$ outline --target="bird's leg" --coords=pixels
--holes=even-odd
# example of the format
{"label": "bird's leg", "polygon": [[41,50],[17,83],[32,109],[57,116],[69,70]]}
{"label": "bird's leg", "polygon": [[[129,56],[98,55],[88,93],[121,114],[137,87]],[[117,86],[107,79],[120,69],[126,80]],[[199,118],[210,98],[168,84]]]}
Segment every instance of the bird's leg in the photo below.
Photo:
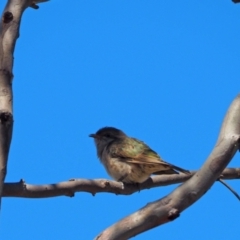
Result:
{"label": "bird's leg", "polygon": [[122,176],[116,181],[120,182],[124,182],[123,181],[127,176],[129,174],[126,174]]}
{"label": "bird's leg", "polygon": [[231,191],[238,199],[240,202],[240,197],[237,192],[230,187],[225,181],[221,179],[222,175],[216,180],[219,181],[221,183]]}
{"label": "bird's leg", "polygon": [[140,186],[140,183],[134,183],[134,186],[135,184],[138,189],[139,194],[141,190]]}
{"label": "bird's leg", "polygon": [[122,182],[122,189],[124,189],[124,185],[136,186],[138,188],[138,192],[140,192],[141,188],[140,190],[140,184],[136,182],[134,183],[135,182],[129,183],[127,183],[123,181],[127,176],[129,174],[126,174],[124,175],[116,181],[121,182]]}
{"label": "bird's leg", "polygon": [[117,180],[117,181],[122,183],[122,189],[124,189],[124,184],[126,184],[122,181],[127,177],[127,174],[124,175]]}

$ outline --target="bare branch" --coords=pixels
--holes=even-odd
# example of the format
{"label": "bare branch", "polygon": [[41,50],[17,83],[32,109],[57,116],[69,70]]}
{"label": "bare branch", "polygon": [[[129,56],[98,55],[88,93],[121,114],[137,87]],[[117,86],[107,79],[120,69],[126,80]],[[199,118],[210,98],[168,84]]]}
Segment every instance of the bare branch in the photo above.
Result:
{"label": "bare branch", "polygon": [[12,89],[13,71],[12,73],[13,65],[13,55],[16,41],[19,36],[19,29],[22,15],[25,9],[29,6],[36,6],[36,3],[42,2],[46,0],[8,0],[8,1],[2,15],[0,25],[0,201],[1,199],[4,181],[6,176],[8,155],[11,142],[13,125],[13,119],[12,102],[13,96]]}
{"label": "bare branch", "polygon": [[[87,192],[93,195],[97,193],[105,192],[112,193],[119,195],[129,195],[139,191],[140,188],[142,190],[157,187],[165,186],[184,182],[197,172],[192,170],[191,175],[182,174],[160,175],[154,176],[138,186],[134,185],[124,185],[124,189],[122,183],[110,180],[104,179],[74,179],[67,181],[53,184],[37,185],[26,184],[22,179],[20,182],[12,183],[5,183],[3,191],[3,197],[12,197],[35,198],[42,198],[62,196],[68,196],[73,197],[76,192]],[[229,168],[224,170],[221,176],[221,179],[240,179],[240,168]]]}
{"label": "bare branch", "polygon": [[7,166],[8,154],[10,146],[12,134],[13,119],[12,106],[12,83],[13,75],[12,71],[13,65],[13,54],[15,46],[16,41],[19,35],[19,27],[22,14],[25,8],[23,4],[18,5],[20,1],[8,1],[8,2],[3,12],[0,25],[0,120],[1,118],[0,125],[0,198],[2,195],[3,186],[7,170]]}
{"label": "bare branch", "polygon": [[201,169],[197,172],[187,181],[178,187],[170,194],[154,202],[148,204],[140,210],[121,220],[108,228],[98,235],[96,239],[100,240],[105,239],[113,240],[127,239],[155,227],[173,220],[180,216],[180,213],[195,202],[208,191],[208,190],[219,177],[224,169],[231,160],[234,155],[239,148],[240,142],[240,95],[238,95],[230,106],[223,122],[219,137],[213,150]]}

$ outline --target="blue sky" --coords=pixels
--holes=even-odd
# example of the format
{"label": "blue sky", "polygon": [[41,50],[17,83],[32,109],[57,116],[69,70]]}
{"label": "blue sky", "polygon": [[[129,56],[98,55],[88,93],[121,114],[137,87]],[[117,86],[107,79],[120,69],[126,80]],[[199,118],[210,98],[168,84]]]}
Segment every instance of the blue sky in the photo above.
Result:
{"label": "blue sky", "polygon": [[[87,135],[105,126],[112,126],[122,129],[129,135],[143,140],[162,156],[164,160],[190,170],[197,169],[202,165],[215,143],[224,116],[228,107],[240,89],[240,73],[239,66],[240,46],[240,4],[236,5],[229,1],[156,1],[128,0],[114,1],[107,0],[97,1],[83,1],[52,1],[40,5],[40,10],[27,9],[23,16],[20,34],[15,50],[14,75],[14,130],[9,159],[7,182],[16,182],[22,178],[28,183],[36,184],[53,183],[74,178],[110,178],[97,158],[94,143]],[[47,239],[92,239],[105,228],[149,203],[158,199],[171,192],[177,185],[141,191],[130,196],[119,196],[103,193],[98,194],[94,197],[87,193],[77,193],[74,198],[64,197],[41,199],[4,198],[2,202],[0,235],[2,239],[14,240]],[[240,206],[238,201],[227,189],[217,182],[200,200],[181,214],[180,218],[170,223],[144,233],[134,238],[138,240],[153,239],[177,240],[194,239],[235,239],[239,237],[238,214]],[[239,180],[229,182],[234,189],[240,193]],[[239,154],[230,163],[230,167],[239,167]],[[0,7],[2,10],[6,1],[0,1]]]}

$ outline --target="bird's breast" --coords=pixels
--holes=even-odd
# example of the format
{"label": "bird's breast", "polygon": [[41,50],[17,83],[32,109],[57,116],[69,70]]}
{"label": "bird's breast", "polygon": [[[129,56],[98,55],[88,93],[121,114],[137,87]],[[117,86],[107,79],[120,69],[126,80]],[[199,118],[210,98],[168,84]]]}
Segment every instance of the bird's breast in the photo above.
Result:
{"label": "bird's breast", "polygon": [[121,181],[127,183],[141,183],[145,181],[149,178],[150,174],[146,173],[139,165],[126,162],[121,158],[115,157],[117,158],[110,157],[110,155],[109,154],[105,154],[103,158],[101,160],[107,171],[110,176],[117,181]]}

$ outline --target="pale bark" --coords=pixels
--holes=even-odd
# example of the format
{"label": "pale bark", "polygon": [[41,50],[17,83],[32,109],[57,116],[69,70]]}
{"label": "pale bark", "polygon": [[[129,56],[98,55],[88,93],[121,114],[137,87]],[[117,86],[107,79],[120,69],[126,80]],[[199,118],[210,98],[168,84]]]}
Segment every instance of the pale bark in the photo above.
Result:
{"label": "pale bark", "polygon": [[[160,187],[184,182],[190,178],[196,171],[191,171],[191,175],[182,174],[162,175],[157,176],[153,176],[146,181],[138,186],[136,185],[125,185],[123,187],[122,183],[111,180],[103,179],[72,179],[68,181],[50,184],[32,185],[27,183],[23,180],[13,183],[5,183],[3,191],[3,197],[11,197],[34,198],[42,198],[62,196],[66,196],[73,197],[75,193],[80,192],[85,192],[94,195],[98,193],[112,193],[118,195],[130,195],[137,192],[156,187]],[[221,179],[231,180],[240,178],[240,168],[228,168],[223,171]]]}
{"label": "pale bark", "polygon": [[[239,169],[224,169],[230,161],[239,147],[240,131],[240,97],[238,96],[232,104],[225,118],[217,143],[209,157],[201,169],[193,175],[186,175],[182,174],[176,175],[155,176],[139,186],[135,186],[123,185],[117,182],[103,179],[94,180],[78,179],[60,183],[43,185],[33,185],[27,184],[23,181],[16,183],[4,183],[7,170],[7,165],[8,155],[12,137],[13,119],[13,112],[12,108],[13,100],[12,86],[13,74],[13,55],[16,42],[19,35],[19,31],[22,14],[27,7],[38,8],[37,4],[48,0],[8,0],[2,15],[0,25],[0,201],[2,196],[9,197],[19,197],[34,198],[51,197],[64,195],[73,197],[75,192],[88,192],[94,194],[101,192],[109,192],[117,194],[131,194],[137,191],[154,187],[163,186],[176,183],[185,182],[168,195],[148,205],[137,212],[125,218],[107,229],[100,234],[96,239],[127,239],[149,229],[171,221],[180,216],[181,212],[199,199],[214,183],[219,178],[222,172],[221,179],[235,179],[240,177]],[[231,0],[236,3],[240,2],[239,0]]]}
{"label": "pale bark", "polygon": [[16,41],[19,36],[19,31],[22,14],[27,7],[30,6],[37,9],[36,3],[42,2],[46,0],[8,0],[5,8],[2,15],[0,25],[0,202],[1,199],[5,177],[6,177],[8,156],[9,151],[11,142],[13,125],[13,95],[12,91],[13,69],[13,55]]}

